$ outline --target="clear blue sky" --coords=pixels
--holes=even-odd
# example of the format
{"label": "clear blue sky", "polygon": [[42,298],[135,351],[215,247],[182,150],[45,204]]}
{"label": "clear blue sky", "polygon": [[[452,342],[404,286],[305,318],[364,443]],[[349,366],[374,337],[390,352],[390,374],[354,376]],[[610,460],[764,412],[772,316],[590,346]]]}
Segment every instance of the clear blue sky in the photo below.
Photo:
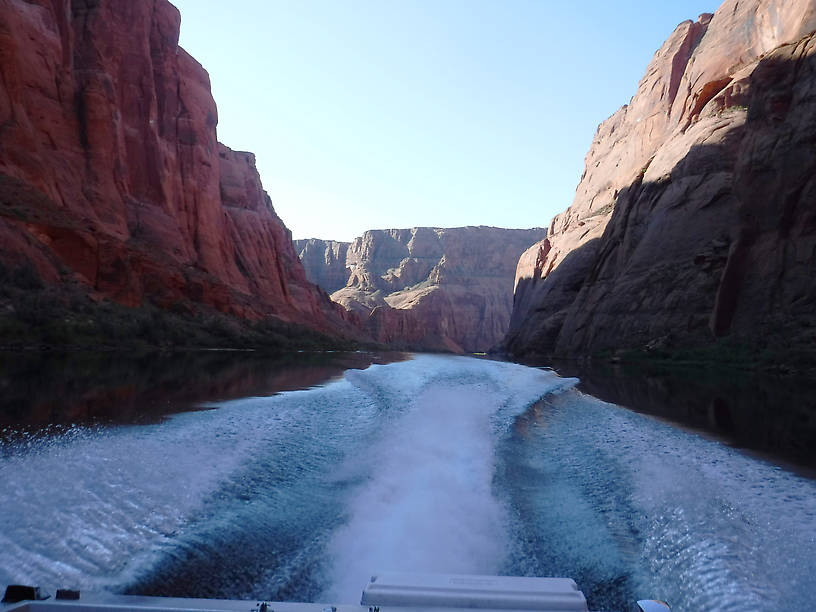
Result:
{"label": "clear blue sky", "polygon": [[486,225],[505,227],[544,226],[571,203],[597,125],[630,99],[653,54],[681,21],[715,10],[720,0],[585,0],[581,2],[527,0],[172,0],[182,13],[181,43],[209,72],[219,112],[218,139],[234,149],[254,151],[265,188],[295,238],[316,237],[349,241],[367,229],[392,227]]}

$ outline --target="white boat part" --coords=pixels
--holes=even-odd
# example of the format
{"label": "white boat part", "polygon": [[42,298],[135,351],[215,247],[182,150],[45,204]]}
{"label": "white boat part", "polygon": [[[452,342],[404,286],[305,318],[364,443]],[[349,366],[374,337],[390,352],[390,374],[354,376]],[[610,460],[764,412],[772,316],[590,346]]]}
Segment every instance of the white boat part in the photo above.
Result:
{"label": "white boat part", "polygon": [[424,574],[404,574],[390,573],[373,576],[363,592],[361,604],[365,606],[412,608],[429,608],[496,610],[523,610],[553,612],[587,612],[586,599],[572,579],[564,578],[511,577],[497,576]]}
{"label": "white boat part", "polygon": [[671,612],[670,609],[669,604],[663,601],[657,600],[641,600],[637,602],[641,612]]}
{"label": "white boat part", "polygon": [[[0,606],[0,612],[452,612],[470,610],[485,612],[588,612],[586,599],[573,580],[565,578],[513,577],[471,575],[383,573],[373,576],[363,591],[360,604],[281,602],[132,596],[59,590],[53,599],[39,587],[10,586]],[[670,612],[668,605],[655,599],[638,601],[641,612]]]}

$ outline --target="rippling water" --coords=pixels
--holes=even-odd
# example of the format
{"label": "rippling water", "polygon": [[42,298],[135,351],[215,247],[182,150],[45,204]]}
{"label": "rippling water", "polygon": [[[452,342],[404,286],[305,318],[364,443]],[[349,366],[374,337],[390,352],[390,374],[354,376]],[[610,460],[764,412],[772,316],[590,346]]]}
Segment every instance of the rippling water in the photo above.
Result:
{"label": "rippling water", "polygon": [[373,571],[400,571],[561,575],[575,577],[593,609],[627,610],[637,597],[667,598],[677,610],[757,610],[809,609],[816,593],[816,483],[689,432],[580,393],[573,380],[524,366],[458,357],[422,355],[410,361],[347,371],[343,378],[322,387],[221,403],[215,410],[182,413],[155,424],[68,428],[52,435],[6,441],[0,461],[0,583],[21,582],[149,594],[354,602]]}

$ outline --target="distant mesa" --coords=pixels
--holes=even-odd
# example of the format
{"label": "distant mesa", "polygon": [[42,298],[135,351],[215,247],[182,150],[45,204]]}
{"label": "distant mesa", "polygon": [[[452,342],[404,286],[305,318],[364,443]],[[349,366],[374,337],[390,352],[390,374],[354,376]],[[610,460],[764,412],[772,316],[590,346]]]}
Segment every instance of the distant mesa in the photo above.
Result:
{"label": "distant mesa", "polygon": [[330,298],[359,317],[368,333],[377,341],[396,347],[458,352],[479,352],[491,349],[502,339],[509,325],[513,298],[513,281],[518,258],[525,249],[546,235],[546,230],[541,228],[520,230],[479,226],[475,227],[445,228],[420,227],[408,229],[369,230],[351,243],[313,240],[295,242],[310,279],[332,293]]}

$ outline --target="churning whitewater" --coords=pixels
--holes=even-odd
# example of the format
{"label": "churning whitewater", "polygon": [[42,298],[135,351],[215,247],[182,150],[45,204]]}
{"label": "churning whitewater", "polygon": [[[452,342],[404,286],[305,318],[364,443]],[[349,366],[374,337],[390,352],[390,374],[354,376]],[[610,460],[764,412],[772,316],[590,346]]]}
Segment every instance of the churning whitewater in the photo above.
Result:
{"label": "churning whitewater", "polygon": [[5,443],[0,458],[0,582],[164,595],[276,599],[355,603],[370,574],[384,571],[573,576],[594,609],[628,610],[635,598],[656,597],[669,600],[677,610],[748,610],[808,609],[816,594],[816,483],[707,439],[575,391],[575,380],[520,365],[459,357],[421,355],[410,361],[347,371],[343,379],[309,390],[234,401],[150,425],[69,429]]}

